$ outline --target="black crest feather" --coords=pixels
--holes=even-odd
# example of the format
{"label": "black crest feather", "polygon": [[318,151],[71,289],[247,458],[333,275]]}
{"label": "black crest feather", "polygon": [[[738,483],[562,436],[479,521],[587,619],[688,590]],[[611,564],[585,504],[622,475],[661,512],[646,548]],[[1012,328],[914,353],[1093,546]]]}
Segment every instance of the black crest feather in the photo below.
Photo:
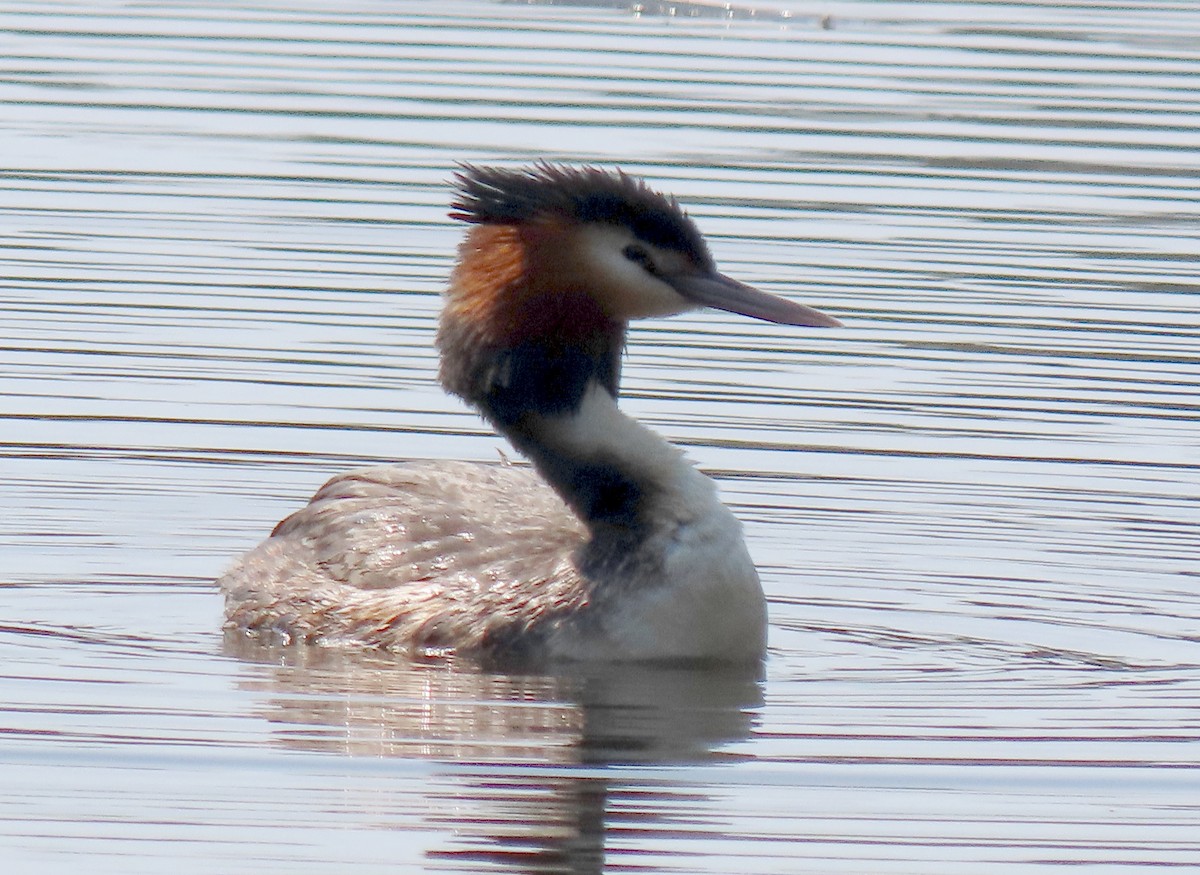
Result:
{"label": "black crest feather", "polygon": [[674,199],[650,189],[642,180],[619,171],[611,172],[590,166],[580,167],[539,163],[529,168],[511,169],[463,165],[455,177],[458,194],[452,202],[451,218],[475,224],[517,224],[547,217],[557,217],[581,223],[608,223],[628,228],[636,237],[652,245],[685,253],[699,264],[711,264],[704,238]]}

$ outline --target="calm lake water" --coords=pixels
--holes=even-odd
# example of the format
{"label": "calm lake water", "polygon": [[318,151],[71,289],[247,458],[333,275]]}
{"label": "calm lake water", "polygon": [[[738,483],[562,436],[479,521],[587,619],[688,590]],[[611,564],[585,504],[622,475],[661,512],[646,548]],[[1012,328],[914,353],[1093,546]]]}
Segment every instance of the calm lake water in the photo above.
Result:
{"label": "calm lake water", "polygon": [[[1200,869],[1200,185],[1200,5],[1179,3],[760,2],[758,16],[633,14],[620,4],[185,2],[14,3],[0,11],[0,394],[0,847],[6,873],[650,872],[655,873],[1042,873]],[[771,647],[763,678],[707,671],[575,668],[548,675],[484,673],[469,665],[257,648],[223,638],[216,575],[332,474],[356,465],[422,458],[495,459],[502,442],[436,385],[432,333],[459,230],[445,215],[455,161],[518,164],[540,158],[621,166],[680,196],[727,273],[841,316],[844,331],[794,330],[710,312],[637,326],[626,363],[626,408],[688,449],[742,518],[771,603]]]}

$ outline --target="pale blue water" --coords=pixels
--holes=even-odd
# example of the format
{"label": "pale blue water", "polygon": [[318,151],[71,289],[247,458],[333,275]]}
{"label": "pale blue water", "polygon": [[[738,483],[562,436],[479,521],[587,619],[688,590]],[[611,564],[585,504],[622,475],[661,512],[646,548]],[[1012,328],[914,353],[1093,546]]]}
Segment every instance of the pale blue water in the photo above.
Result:
{"label": "pale blue water", "polygon": [[[1191,4],[833,3],[795,6],[792,19],[668,16],[595,6],[388,3],[10,4],[0,14],[0,789],[0,848],[7,872],[359,872],[1002,873],[1200,869],[1200,323],[1196,230],[1200,144],[1200,9]],[[337,470],[412,457],[494,459],[501,441],[437,387],[431,337],[459,231],[444,215],[455,161],[518,163],[542,159],[622,165],[682,199],[728,274],[838,314],[846,330],[802,331],[707,312],[637,327],[625,368],[625,407],[688,449],[743,520],[771,602],[771,652],[763,678],[649,669],[575,669],[548,676],[483,675],[467,666],[259,651],[223,641],[215,575]]]}

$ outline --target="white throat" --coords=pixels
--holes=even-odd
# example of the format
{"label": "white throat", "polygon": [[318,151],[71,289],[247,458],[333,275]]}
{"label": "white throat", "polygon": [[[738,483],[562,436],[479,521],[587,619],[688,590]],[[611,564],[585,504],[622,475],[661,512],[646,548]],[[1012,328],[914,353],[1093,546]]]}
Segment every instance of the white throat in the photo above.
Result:
{"label": "white throat", "polygon": [[679,449],[619,410],[614,399],[602,387],[592,385],[573,414],[542,418],[533,431],[537,440],[557,456],[569,457],[582,470],[599,461],[637,486],[637,507],[630,517],[635,531],[586,519],[594,539],[583,552],[600,557],[593,580],[602,634],[581,636],[578,629],[554,644],[567,655],[582,658],[612,658],[614,648],[646,658],[726,658],[744,652],[748,659],[760,656],[765,640],[765,604],[757,574],[745,547],[739,522],[719,500],[714,482],[696,470]]}
{"label": "white throat", "polygon": [[[560,416],[542,416],[539,431],[543,441],[554,446],[556,450],[579,460],[608,460],[635,480],[653,485],[664,493],[664,498],[681,491],[690,492],[699,489],[707,495],[716,495],[711,481],[696,471],[681,451],[658,434],[622,412],[613,397],[601,386],[593,382],[589,386],[576,409],[569,414]],[[690,495],[693,500],[700,496]]]}

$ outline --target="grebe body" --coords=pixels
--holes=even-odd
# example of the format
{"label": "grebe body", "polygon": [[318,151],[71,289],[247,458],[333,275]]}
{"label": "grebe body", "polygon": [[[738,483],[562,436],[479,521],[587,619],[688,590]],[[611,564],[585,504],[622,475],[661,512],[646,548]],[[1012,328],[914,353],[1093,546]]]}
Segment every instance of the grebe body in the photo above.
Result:
{"label": "grebe body", "polygon": [[464,167],[452,216],[470,225],[446,294],[438,335],[441,385],[476,408],[534,467],[453,462],[412,463],[351,471],[332,480],[219,579],[226,599],[227,628],[277,641],[377,647],[413,654],[448,653],[586,660],[757,660],[763,655],[766,637],[765,599],[736,518],[719,501],[714,483],[694,468],[677,448],[621,412],[617,404],[620,363],[628,320],[712,306],[780,323],[834,327],[838,321],[807,307],[753,289],[719,274],[697,229],[674,202],[621,173],[541,165],[520,171]]}

